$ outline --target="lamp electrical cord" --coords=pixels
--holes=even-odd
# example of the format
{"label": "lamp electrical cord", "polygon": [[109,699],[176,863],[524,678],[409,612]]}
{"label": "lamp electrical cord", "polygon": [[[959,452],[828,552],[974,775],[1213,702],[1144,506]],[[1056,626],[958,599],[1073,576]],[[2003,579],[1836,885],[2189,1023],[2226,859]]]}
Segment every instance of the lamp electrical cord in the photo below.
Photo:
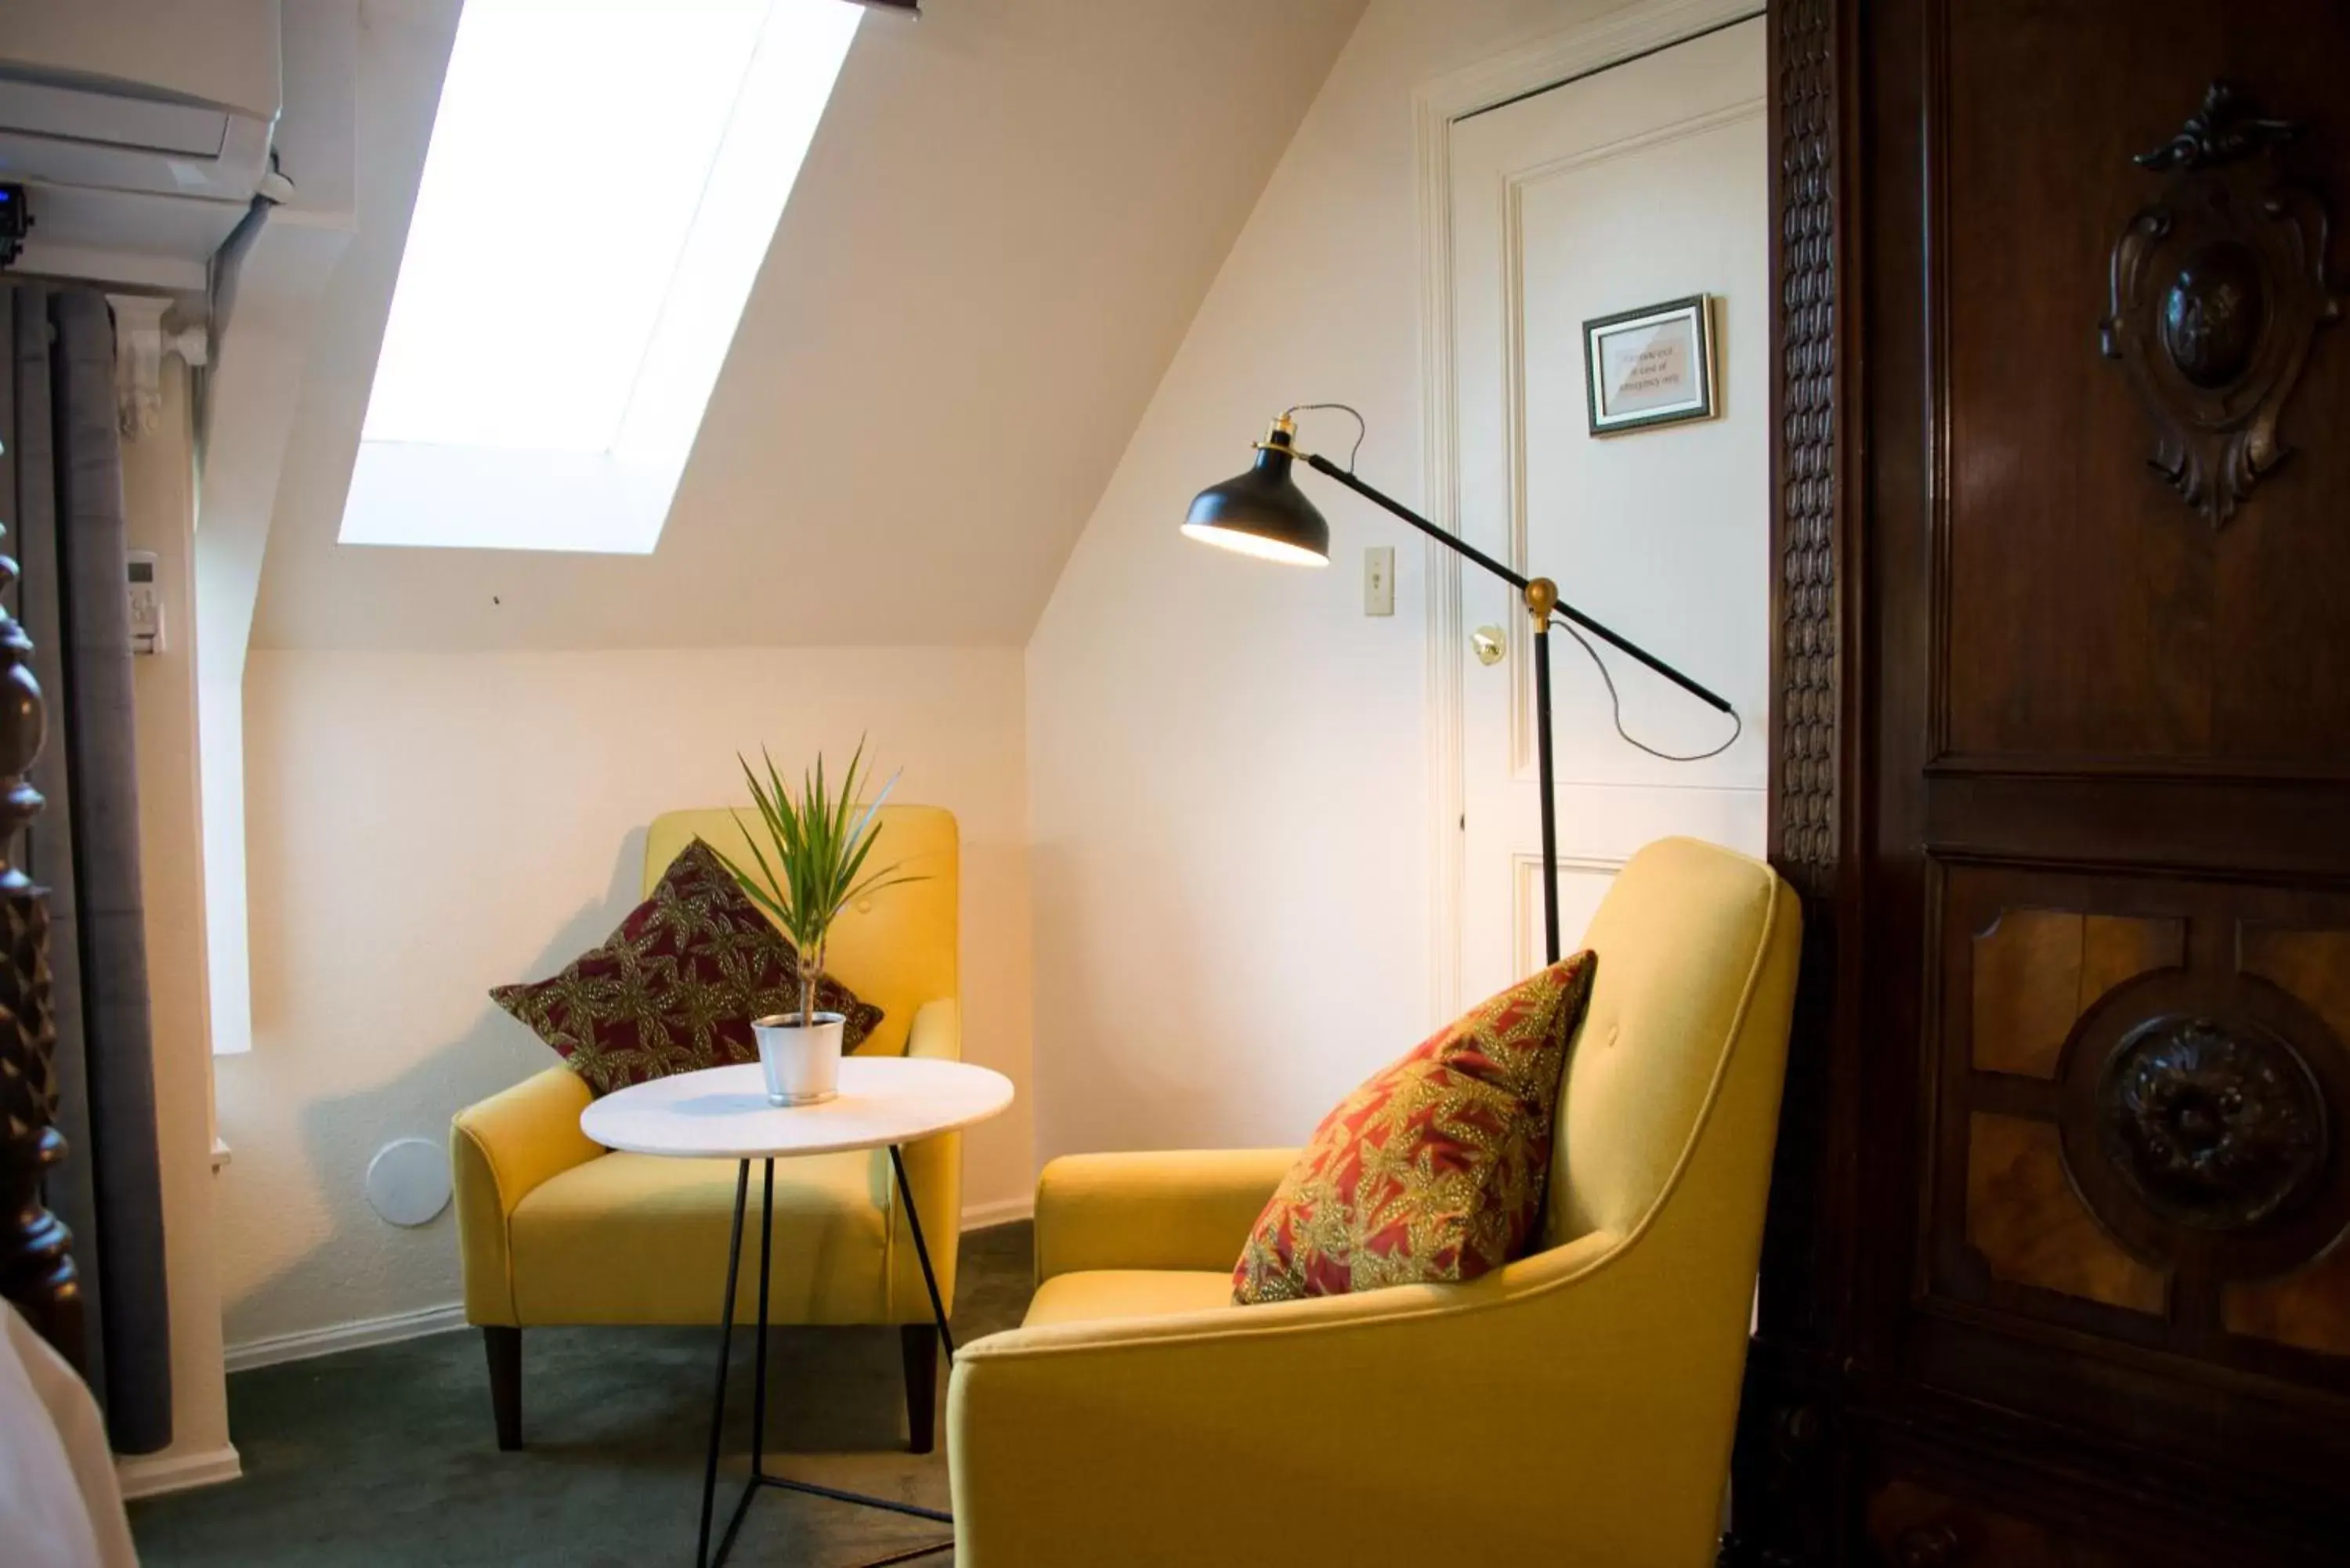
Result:
{"label": "lamp electrical cord", "polygon": [[1570,622],[1554,615],[1550,625],[1565,630],[1586,651],[1600,676],[1611,701],[1611,722],[1619,738],[1638,750],[1658,759],[1674,763],[1693,763],[1720,755],[1735,744],[1742,733],[1742,718],[1734,708],[1729,711],[1734,725],[1729,737],[1711,750],[1685,754],[1669,753],[1636,739],[1625,728],[1622,718],[1620,694],[1610,671],[1592,643]]}
{"label": "lamp electrical cord", "polygon": [[[1602,680],[1610,699],[1612,725],[1622,742],[1650,756],[1671,763],[1690,763],[1711,759],[1726,752],[1742,736],[1742,717],[1733,709],[1730,711],[1733,728],[1728,738],[1711,750],[1687,754],[1669,753],[1634,738],[1624,727],[1621,695],[1605,661],[1591,642],[1573,624],[1563,618],[1552,616],[1551,625],[1565,630],[1586,653]],[[1293,405],[1284,410],[1285,416],[1311,410],[1346,411],[1355,421],[1358,429],[1345,468],[1349,475],[1355,472],[1357,457],[1367,432],[1367,422],[1358,409],[1342,402],[1310,402]]]}
{"label": "lamp electrical cord", "polygon": [[1357,456],[1367,433],[1367,422],[1360,411],[1350,405],[1341,402],[1310,402],[1292,406],[1284,411],[1284,416],[1310,410],[1336,410],[1347,412],[1353,418],[1357,426],[1357,434],[1351,448],[1346,467],[1349,475],[1355,472]]}

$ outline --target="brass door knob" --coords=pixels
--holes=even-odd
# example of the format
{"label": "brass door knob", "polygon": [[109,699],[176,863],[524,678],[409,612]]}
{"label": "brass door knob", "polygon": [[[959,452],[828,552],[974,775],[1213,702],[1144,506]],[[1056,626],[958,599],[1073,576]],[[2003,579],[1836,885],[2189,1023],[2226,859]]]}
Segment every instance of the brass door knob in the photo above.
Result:
{"label": "brass door knob", "polygon": [[1500,661],[1506,652],[1506,636],[1502,627],[1489,625],[1477,628],[1471,638],[1472,648],[1481,664],[1490,667]]}

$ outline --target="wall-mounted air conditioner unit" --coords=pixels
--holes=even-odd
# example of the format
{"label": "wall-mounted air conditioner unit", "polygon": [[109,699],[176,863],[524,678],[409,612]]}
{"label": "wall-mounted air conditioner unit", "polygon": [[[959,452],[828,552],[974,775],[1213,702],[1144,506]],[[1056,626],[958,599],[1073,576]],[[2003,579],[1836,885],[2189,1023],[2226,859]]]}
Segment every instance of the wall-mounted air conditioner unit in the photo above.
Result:
{"label": "wall-mounted air conditioner unit", "polygon": [[270,182],[270,146],[282,97],[279,0],[74,0],[70,3],[0,4],[0,183],[23,184],[33,223],[14,269],[26,274],[90,280],[112,286],[202,294],[212,258]]}

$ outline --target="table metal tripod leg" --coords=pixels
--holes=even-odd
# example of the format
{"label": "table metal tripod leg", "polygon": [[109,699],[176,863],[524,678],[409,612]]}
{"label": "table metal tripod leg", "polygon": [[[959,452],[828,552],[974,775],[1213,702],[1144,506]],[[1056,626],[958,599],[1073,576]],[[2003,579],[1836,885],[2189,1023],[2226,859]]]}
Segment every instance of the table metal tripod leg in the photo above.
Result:
{"label": "table metal tripod leg", "polygon": [[899,1147],[893,1144],[889,1149],[900,1197],[906,1209],[910,1230],[933,1310],[935,1323],[950,1365],[954,1361],[955,1346],[948,1319],[948,1314],[941,1294],[925,1243],[914,1198],[908,1181]]}
{"label": "table metal tripod leg", "polygon": [[755,1348],[751,1471],[754,1485],[764,1471],[764,1427],[766,1397],[772,1235],[772,1220],[775,1161],[770,1158],[763,1162],[764,1168],[757,1317],[757,1340]]}
{"label": "table metal tripod leg", "polygon": [[745,1214],[750,1162],[746,1159],[739,1163],[724,1296],[722,1307],[721,1342],[696,1555],[697,1568],[708,1568],[710,1538],[722,1435],[743,1227]]}

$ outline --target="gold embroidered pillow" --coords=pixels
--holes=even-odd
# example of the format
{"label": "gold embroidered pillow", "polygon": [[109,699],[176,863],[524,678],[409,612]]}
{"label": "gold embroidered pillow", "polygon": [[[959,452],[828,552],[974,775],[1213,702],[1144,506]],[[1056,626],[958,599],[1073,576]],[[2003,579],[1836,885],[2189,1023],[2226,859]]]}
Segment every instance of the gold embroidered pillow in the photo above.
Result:
{"label": "gold embroidered pillow", "polygon": [[[651,893],[607,940],[547,981],[497,987],[489,993],[500,1006],[537,1033],[598,1095],[671,1074],[758,1060],[752,1019],[800,1009],[799,957],[789,940],[761,912],[707,845],[697,837],[672,861]],[[856,1050],[883,1014],[827,977],[817,983],[817,1008],[844,1014],[843,1049]]]}
{"label": "gold embroidered pillow", "polygon": [[1366,1082],[1326,1117],[1259,1217],[1233,1272],[1236,1304],[1358,1292],[1404,1283],[1463,1282],[1479,1276],[1519,1254],[1533,1234],[1544,1197],[1565,1049],[1587,998],[1596,960],[1587,950],[1566,959],[1484,1002]]}

